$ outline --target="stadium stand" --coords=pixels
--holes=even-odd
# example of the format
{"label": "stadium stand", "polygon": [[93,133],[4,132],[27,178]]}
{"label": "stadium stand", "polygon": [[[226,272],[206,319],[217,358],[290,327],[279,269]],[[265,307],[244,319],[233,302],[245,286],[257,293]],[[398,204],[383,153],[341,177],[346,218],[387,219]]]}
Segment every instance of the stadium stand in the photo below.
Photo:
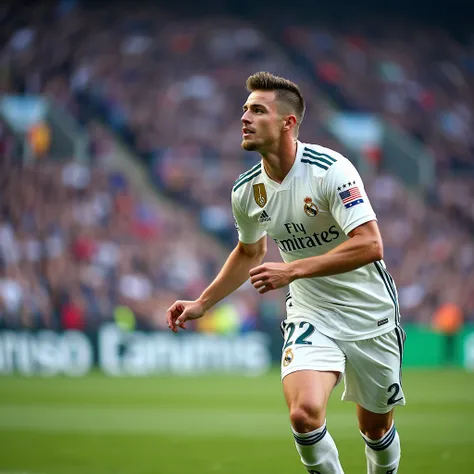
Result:
{"label": "stadium stand", "polygon": [[[91,327],[112,316],[116,306],[130,306],[144,327],[164,327],[163,311],[176,297],[195,298],[222,262],[212,246],[199,245],[199,232],[208,232],[230,247],[236,239],[230,208],[230,191],[235,178],[259,158],[240,150],[239,121],[246,77],[257,70],[271,70],[299,82],[308,100],[308,112],[301,134],[301,140],[316,141],[351,156],[323,125],[324,104],[320,99],[320,89],[286,56],[285,51],[254,26],[231,17],[217,20],[181,20],[150,5],[134,10],[76,7],[73,14],[42,5],[33,13],[19,10],[10,30],[5,75],[12,78],[3,89],[15,92],[40,93],[53,98],[88,128],[91,139],[91,162],[86,165],[67,158],[59,163],[48,159],[20,165],[18,154],[10,149],[1,163],[3,176],[9,176],[2,195],[0,300],[6,326]],[[385,260],[398,285],[401,310],[406,320],[429,323],[440,305],[456,301],[466,318],[474,321],[474,244],[468,221],[474,217],[469,198],[472,193],[472,142],[469,132],[474,108],[472,90],[465,83],[464,74],[472,74],[471,51],[449,41],[440,32],[424,31],[409,44],[392,41],[397,31],[386,28],[386,37],[376,39],[368,34],[349,35],[294,26],[284,31],[285,46],[303,47],[314,66],[322,90],[344,100],[345,107],[374,111],[415,136],[436,152],[438,180],[429,201],[410,193],[395,177],[381,172],[366,182],[385,241]],[[99,117],[138,154],[158,190],[180,207],[191,212],[197,219],[183,222],[161,207],[143,201],[138,190],[129,188],[126,176],[105,171],[101,161],[114,145],[90,119]],[[246,287],[231,299],[242,320],[241,329],[257,325],[260,319],[282,317],[282,295],[277,293],[259,300],[251,289]],[[438,84],[418,75],[417,63],[422,59],[425,72],[439,66]],[[376,71],[370,84],[361,85],[367,69]],[[8,133],[2,128],[2,151],[10,148]],[[442,39],[445,46],[438,55],[431,54]],[[273,245],[267,259],[279,258]],[[468,224],[460,226],[459,215]],[[439,120],[425,120],[435,114]]]}

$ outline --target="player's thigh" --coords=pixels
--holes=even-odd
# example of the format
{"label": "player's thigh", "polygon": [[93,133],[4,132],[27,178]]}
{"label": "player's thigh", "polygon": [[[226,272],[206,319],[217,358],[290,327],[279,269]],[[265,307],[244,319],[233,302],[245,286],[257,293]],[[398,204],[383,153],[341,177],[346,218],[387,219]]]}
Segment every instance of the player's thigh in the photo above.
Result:
{"label": "player's thigh", "polygon": [[367,411],[377,414],[384,414],[390,412],[396,405],[405,405],[405,396],[403,391],[401,378],[402,374],[402,365],[405,334],[401,327],[397,327],[390,332],[368,340],[345,342],[338,341],[346,355],[346,370],[344,375],[345,389],[341,399],[355,402]]}
{"label": "player's thigh", "polygon": [[291,373],[284,377],[283,382],[283,388],[284,394],[290,413],[297,409],[301,409],[308,413],[316,416],[320,415],[324,417],[328,400],[333,389],[337,384],[341,372],[334,371],[300,370]]}
{"label": "player's thigh", "polygon": [[339,380],[345,369],[345,355],[335,341],[319,332],[307,318],[292,318],[285,320],[282,324],[282,329],[284,340],[281,362],[281,373],[285,397],[290,408],[299,405],[311,402],[318,405],[325,404],[330,393]]}

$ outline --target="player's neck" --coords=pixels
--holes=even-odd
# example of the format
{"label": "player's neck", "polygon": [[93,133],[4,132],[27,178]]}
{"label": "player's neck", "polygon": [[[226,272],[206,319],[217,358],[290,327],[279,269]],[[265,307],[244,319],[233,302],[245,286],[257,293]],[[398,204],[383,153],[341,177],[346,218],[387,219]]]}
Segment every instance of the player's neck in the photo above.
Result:
{"label": "player's neck", "polygon": [[270,179],[278,183],[281,183],[290,171],[296,158],[297,148],[297,140],[292,140],[287,142],[281,142],[278,147],[274,150],[264,154],[262,153],[263,162],[266,173]]}

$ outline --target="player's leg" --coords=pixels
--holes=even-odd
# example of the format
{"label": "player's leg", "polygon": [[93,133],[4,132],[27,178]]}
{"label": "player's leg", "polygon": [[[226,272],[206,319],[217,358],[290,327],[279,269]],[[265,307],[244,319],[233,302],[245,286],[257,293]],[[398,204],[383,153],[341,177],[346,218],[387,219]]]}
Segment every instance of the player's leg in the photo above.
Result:
{"label": "player's leg", "polygon": [[291,321],[286,323],[286,342],[283,350],[282,365],[283,390],[288,407],[296,448],[307,471],[312,474],[343,474],[336,446],[326,427],[326,408],[328,399],[340,376],[344,369],[345,356],[334,341],[321,334],[308,321]]}
{"label": "player's leg", "polygon": [[326,409],[328,398],[338,379],[339,372],[322,372],[311,370],[303,370],[291,373],[283,379],[283,388],[288,407],[296,448],[307,471],[312,474],[338,474],[343,473],[338,456],[338,451],[334,442],[326,427]]}
{"label": "player's leg", "polygon": [[394,424],[393,413],[393,409],[389,412],[384,414],[374,413],[357,404],[357,414],[359,422],[359,428],[362,436],[366,444],[365,450],[367,459],[367,468],[369,474],[393,474],[397,473],[398,468],[401,455],[400,440]]}
{"label": "player's leg", "polygon": [[345,389],[342,399],[354,401],[357,405],[357,413],[361,434],[366,444],[367,470],[368,474],[397,474],[401,453],[399,436],[395,428],[393,416],[393,408],[397,405],[405,405],[405,399],[401,382],[401,366],[405,336],[404,331],[397,327],[393,331],[369,340],[340,343],[346,355]]}

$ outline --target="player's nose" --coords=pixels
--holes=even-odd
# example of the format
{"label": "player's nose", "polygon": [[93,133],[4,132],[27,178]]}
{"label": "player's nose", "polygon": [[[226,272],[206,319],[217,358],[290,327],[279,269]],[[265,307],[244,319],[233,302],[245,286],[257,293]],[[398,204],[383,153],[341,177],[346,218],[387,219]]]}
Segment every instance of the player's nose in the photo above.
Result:
{"label": "player's nose", "polygon": [[242,116],[241,119],[241,123],[242,121],[243,125],[247,125],[251,123],[249,119],[248,111],[245,111]]}

